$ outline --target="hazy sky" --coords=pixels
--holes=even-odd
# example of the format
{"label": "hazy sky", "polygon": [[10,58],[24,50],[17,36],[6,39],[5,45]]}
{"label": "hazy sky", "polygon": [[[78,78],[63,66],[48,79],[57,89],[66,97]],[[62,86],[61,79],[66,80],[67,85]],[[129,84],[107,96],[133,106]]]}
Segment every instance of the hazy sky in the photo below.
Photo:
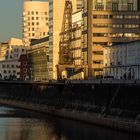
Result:
{"label": "hazy sky", "polygon": [[[14,37],[21,38],[22,36],[22,9],[23,1],[25,0],[0,0],[0,42],[5,41],[7,41],[10,37]],[[47,0],[42,0],[45,1]]]}
{"label": "hazy sky", "polygon": [[0,43],[1,41],[5,41],[7,40],[11,37],[16,37],[21,38],[22,34],[21,35],[22,29],[22,6],[23,0],[0,0]]}

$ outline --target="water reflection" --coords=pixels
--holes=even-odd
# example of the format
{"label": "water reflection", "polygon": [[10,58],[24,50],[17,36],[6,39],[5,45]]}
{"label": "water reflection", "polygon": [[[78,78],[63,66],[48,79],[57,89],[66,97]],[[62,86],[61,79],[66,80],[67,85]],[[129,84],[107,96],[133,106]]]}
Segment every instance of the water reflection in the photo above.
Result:
{"label": "water reflection", "polygon": [[0,115],[0,140],[140,140],[140,136],[132,134],[118,132],[103,128],[97,127],[91,125],[85,124],[78,122],[70,121],[53,117],[45,117],[40,116],[36,118],[30,114],[17,110],[6,108],[0,108],[0,114],[12,112],[16,114],[20,114],[20,118],[12,115],[12,117],[5,117]]}

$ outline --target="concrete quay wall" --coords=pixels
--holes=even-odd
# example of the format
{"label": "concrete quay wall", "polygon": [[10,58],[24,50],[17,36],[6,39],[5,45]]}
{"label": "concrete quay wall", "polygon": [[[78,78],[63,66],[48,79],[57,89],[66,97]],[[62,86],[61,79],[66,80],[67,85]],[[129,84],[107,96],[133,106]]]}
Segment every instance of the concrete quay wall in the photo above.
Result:
{"label": "concrete quay wall", "polygon": [[24,109],[37,112],[39,113],[43,113],[43,114],[56,116],[61,117],[68,119],[70,119],[87,123],[95,125],[99,125],[105,127],[106,127],[123,131],[140,134],[140,123],[126,120],[122,120],[114,118],[110,116],[103,117],[96,113],[86,113],[81,111],[77,111],[65,109],[55,109],[54,107],[39,105],[37,104],[27,103],[15,100],[6,100],[0,99],[0,104],[5,105],[12,107],[21,108],[19,109]]}
{"label": "concrete quay wall", "polygon": [[116,129],[123,130],[130,132],[140,133],[140,95],[139,93],[140,89],[140,85],[139,81],[108,81],[95,80],[81,81],[69,81],[61,83],[61,82],[48,83],[44,82],[37,82],[1,81],[0,84],[0,103],[6,105],[25,109],[38,112],[57,116],[89,123],[108,127]]}

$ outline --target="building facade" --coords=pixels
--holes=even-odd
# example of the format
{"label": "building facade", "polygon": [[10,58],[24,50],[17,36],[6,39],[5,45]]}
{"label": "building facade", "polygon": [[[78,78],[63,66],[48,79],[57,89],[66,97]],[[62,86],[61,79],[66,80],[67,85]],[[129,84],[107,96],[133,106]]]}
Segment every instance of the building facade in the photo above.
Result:
{"label": "building facade", "polygon": [[84,9],[83,16],[83,26],[84,24],[83,31],[83,56],[84,62],[88,64],[89,70],[89,77],[95,77],[103,74],[103,65],[106,60],[104,60],[103,46],[104,47],[110,47],[110,46],[126,42],[129,42],[140,39],[140,32],[139,28],[140,28],[139,22],[140,16],[140,4],[139,0],[87,0],[83,0],[83,5]]}
{"label": "building facade", "polygon": [[31,80],[38,81],[47,80],[51,79],[49,77],[49,71],[48,67],[49,59],[49,37],[45,37],[45,38],[35,40],[31,42],[31,46],[29,50],[27,52],[28,68],[28,78]]}
{"label": "building facade", "polygon": [[8,45],[5,46],[5,45],[0,48],[5,50],[2,53],[0,60],[0,73],[2,77],[2,79],[9,79],[11,78],[20,79],[20,70],[19,68],[21,64],[19,63],[19,59],[21,55],[26,54],[26,49],[23,45],[23,44],[22,40],[14,38],[12,38],[6,43],[4,43]]}
{"label": "building facade", "polygon": [[23,39],[25,46],[29,46],[30,44],[30,40],[33,39],[38,39],[42,38],[46,36],[48,36],[49,28],[48,30],[49,22],[49,4],[48,2],[36,1],[24,1],[23,12]]}
{"label": "building facade", "polygon": [[[62,22],[63,29],[61,33],[60,33],[59,58],[59,63],[58,68],[60,76],[59,78],[66,78],[66,77],[70,79],[79,79],[83,78],[83,73],[82,52],[82,10],[78,10],[77,12],[72,13],[72,4],[70,1],[66,3],[65,8],[65,15],[63,19],[63,24]],[[65,75],[62,74],[64,73]]]}
{"label": "building facade", "polygon": [[105,68],[104,66],[104,71],[105,75],[113,76],[116,79],[140,79],[140,41],[133,41],[135,42],[126,43],[118,45],[113,46],[111,47],[107,47],[105,50],[105,54],[107,61]]}
{"label": "building facade", "polygon": [[[59,45],[60,37],[59,35],[62,29],[62,25],[63,17],[64,12],[65,0],[59,0],[61,1],[55,0],[50,0],[49,3],[49,48],[50,60],[49,65],[50,77],[52,77],[52,79],[57,79],[57,70],[56,66],[58,65],[59,57]],[[82,5],[82,2],[80,3],[81,0],[72,0],[73,8],[73,12],[77,11],[77,9],[80,9],[80,5]]]}
{"label": "building facade", "polygon": [[82,37],[81,39],[82,35],[82,11],[79,11],[72,14],[72,35],[71,44],[72,48],[70,49],[72,49],[72,53],[73,57],[72,56],[73,60],[73,64],[76,65],[81,66],[82,64]]}
{"label": "building facade", "polygon": [[4,42],[0,43],[0,61],[7,59],[4,57],[6,57],[6,53],[9,47],[8,42]]}
{"label": "building facade", "polygon": [[29,70],[28,72],[27,58],[27,54],[22,54],[19,59],[18,61],[20,65],[16,67],[19,69],[18,75],[19,74],[20,75],[19,79],[22,80],[28,80],[28,76]]}

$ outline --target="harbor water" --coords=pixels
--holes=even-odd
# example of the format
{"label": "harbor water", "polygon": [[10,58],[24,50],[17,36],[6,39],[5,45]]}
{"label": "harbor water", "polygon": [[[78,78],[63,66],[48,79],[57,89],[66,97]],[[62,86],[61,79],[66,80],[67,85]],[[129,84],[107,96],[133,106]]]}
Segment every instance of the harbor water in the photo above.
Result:
{"label": "harbor water", "polygon": [[96,126],[88,124],[60,118],[49,116],[45,116],[25,111],[25,110],[14,109],[1,106],[0,109],[0,140],[140,140],[140,135],[138,135],[130,133],[122,132],[105,128],[103,128]]}

